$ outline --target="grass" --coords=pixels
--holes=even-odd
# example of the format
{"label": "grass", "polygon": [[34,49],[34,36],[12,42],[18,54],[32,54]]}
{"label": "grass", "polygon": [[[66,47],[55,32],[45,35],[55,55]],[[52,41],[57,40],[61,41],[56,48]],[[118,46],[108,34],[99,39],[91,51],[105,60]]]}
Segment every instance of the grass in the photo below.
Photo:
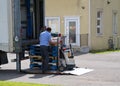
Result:
{"label": "grass", "polygon": [[120,50],[96,50],[98,51],[92,50],[94,51],[90,51],[90,53],[97,54],[107,53],[116,52],[120,52]]}
{"label": "grass", "polygon": [[0,86],[52,86],[54,85],[41,84],[29,83],[18,82],[14,82],[4,81],[0,81]]}

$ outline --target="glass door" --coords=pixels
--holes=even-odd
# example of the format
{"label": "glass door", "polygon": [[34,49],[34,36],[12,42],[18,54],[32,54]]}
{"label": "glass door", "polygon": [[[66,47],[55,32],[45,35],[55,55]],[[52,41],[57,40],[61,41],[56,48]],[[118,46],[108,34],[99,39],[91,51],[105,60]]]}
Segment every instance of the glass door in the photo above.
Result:
{"label": "glass door", "polygon": [[76,45],[80,46],[80,30],[79,25],[80,21],[79,23],[79,17],[68,17],[70,18],[65,18],[65,33],[67,37],[66,40],[66,44],[69,45],[69,44]]}

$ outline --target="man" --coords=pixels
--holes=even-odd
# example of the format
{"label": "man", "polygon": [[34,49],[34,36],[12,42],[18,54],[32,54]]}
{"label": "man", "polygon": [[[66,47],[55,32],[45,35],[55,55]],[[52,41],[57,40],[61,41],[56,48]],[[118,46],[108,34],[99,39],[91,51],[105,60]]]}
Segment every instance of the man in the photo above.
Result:
{"label": "man", "polygon": [[49,56],[49,45],[51,44],[55,44],[55,42],[52,42],[51,39],[51,28],[49,27],[47,28],[46,29],[46,30],[41,33],[39,37],[40,43],[41,55],[43,59],[42,64],[42,72],[44,73],[48,70]]}

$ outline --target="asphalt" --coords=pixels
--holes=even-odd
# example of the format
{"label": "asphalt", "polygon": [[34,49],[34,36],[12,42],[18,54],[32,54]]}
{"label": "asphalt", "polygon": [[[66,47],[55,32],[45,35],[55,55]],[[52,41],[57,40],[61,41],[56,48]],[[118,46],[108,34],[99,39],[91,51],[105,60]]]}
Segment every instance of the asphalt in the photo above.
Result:
{"label": "asphalt", "polygon": [[[16,64],[15,62],[11,62],[11,59],[15,58],[15,54],[8,54],[9,58],[9,64],[3,65],[1,65],[0,70],[0,80],[10,81],[23,82],[35,83],[46,84],[50,84],[60,86],[120,86],[120,52],[112,52],[112,53],[94,54],[89,53],[85,54],[75,55],[75,60],[76,66],[83,68],[87,68],[95,70],[88,73],[79,76],[73,75],[66,75],[44,74],[32,74],[20,73],[15,70],[16,68]],[[29,68],[29,59],[27,60],[22,61],[22,68],[23,70],[27,68]]]}

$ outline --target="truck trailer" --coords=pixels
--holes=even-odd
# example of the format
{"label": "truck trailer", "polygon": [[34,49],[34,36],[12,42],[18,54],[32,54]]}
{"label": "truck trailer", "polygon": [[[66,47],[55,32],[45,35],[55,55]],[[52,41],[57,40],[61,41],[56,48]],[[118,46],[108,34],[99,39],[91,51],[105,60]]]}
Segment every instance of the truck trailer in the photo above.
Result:
{"label": "truck trailer", "polygon": [[16,55],[16,69],[17,71],[21,71],[21,59],[25,57],[25,52],[26,50],[29,51],[29,46],[34,44],[38,43],[39,40],[38,40],[40,32],[40,28],[44,26],[44,0],[0,0],[0,65],[7,63],[8,63],[7,58],[7,53],[15,53]]}

